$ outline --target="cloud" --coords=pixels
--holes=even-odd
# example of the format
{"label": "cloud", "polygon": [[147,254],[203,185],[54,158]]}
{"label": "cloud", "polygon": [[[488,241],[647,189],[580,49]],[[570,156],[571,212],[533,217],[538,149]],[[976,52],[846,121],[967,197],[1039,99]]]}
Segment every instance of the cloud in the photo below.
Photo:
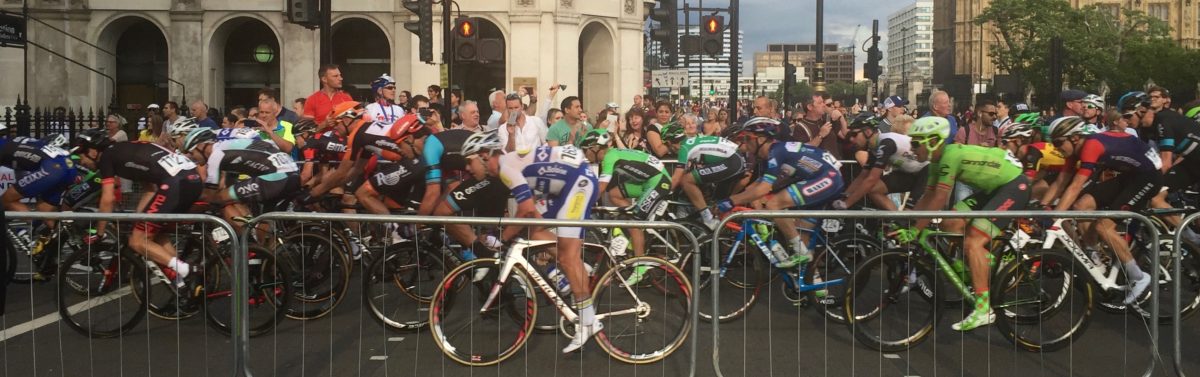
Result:
{"label": "cloud", "polygon": [[[740,4],[741,12],[741,26],[744,36],[743,56],[746,60],[747,67],[752,67],[752,62],[755,52],[765,51],[768,44],[775,43],[815,43],[815,0],[742,0]],[[871,33],[871,23],[874,18],[880,20],[880,35],[886,35],[887,16],[910,3],[893,3],[877,0],[825,0],[825,43],[835,43],[842,47],[846,47],[854,36],[856,26],[861,25],[856,41],[860,46]],[[865,54],[857,47],[856,66],[865,60]],[[728,3],[722,1],[709,1],[704,6],[723,6]],[[748,74],[753,72],[751,68],[744,71]],[[697,4],[693,1],[689,1],[693,5]]]}

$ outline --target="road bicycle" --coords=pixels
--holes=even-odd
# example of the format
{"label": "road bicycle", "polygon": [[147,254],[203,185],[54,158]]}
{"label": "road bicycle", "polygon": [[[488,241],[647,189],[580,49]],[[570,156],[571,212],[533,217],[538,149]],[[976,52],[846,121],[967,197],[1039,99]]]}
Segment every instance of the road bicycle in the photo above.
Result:
{"label": "road bicycle", "polygon": [[[528,249],[556,245],[555,241],[517,241],[497,258],[481,258],[466,263],[449,272],[434,293],[429,320],[434,341],[447,357],[467,366],[483,366],[497,364],[519,352],[528,340],[538,315],[537,293],[547,297],[560,315],[560,328],[565,336],[571,337],[579,317],[557,290],[525,257]],[[637,257],[616,262],[599,280],[593,291],[593,304],[596,310],[596,318],[605,328],[591,339],[614,359],[633,364],[652,363],[666,358],[683,344],[690,327],[691,286],[684,273],[667,261],[653,257]],[[662,281],[661,285],[640,284],[628,285],[624,283],[633,269],[647,267],[647,279]]]}
{"label": "road bicycle", "polygon": [[448,235],[440,228],[426,228],[419,231],[414,240],[407,240],[375,251],[378,256],[370,265],[363,276],[363,299],[373,318],[387,329],[400,332],[413,331],[426,327],[429,320],[429,305],[436,289],[448,271],[462,264],[461,247],[453,243]]}

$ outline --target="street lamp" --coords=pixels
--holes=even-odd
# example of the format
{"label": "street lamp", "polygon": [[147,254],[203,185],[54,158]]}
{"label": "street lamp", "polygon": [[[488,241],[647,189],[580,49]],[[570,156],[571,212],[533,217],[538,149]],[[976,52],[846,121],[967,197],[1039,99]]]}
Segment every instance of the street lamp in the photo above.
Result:
{"label": "street lamp", "polygon": [[269,64],[275,60],[275,52],[269,45],[261,44],[254,48],[253,59],[263,67],[264,73],[264,79],[267,81],[265,86],[270,87],[270,76],[268,64]]}

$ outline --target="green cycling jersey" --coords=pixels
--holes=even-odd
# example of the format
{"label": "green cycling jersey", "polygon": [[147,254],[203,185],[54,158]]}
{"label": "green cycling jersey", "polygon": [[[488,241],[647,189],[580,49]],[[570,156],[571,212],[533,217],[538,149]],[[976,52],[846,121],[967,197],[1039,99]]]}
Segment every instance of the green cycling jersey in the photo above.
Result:
{"label": "green cycling jersey", "polygon": [[932,163],[929,170],[928,183],[928,188],[943,187],[951,190],[956,182],[960,182],[981,191],[989,193],[1009,183],[1018,176],[1022,174],[1022,168],[1020,162],[1006,150],[999,148],[992,148],[972,145],[956,144],[945,145],[940,161]]}

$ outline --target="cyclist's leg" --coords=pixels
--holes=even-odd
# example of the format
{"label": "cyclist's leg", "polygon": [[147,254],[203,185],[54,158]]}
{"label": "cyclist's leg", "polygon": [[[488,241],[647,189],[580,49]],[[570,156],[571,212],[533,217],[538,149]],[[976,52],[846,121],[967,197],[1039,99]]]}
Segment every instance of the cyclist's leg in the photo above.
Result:
{"label": "cyclist's leg", "polygon": [[[557,231],[558,249],[558,264],[570,283],[575,307],[579,312],[579,323],[575,339],[563,349],[564,353],[572,352],[582,347],[588,339],[603,327],[595,319],[595,309],[592,303],[591,289],[587,273],[582,260],[583,229],[579,227],[559,227]],[[546,213],[555,215],[551,218],[565,220],[587,219],[591,208],[598,196],[598,179],[588,170],[583,170],[576,178],[565,183],[563,190],[556,195]]]}
{"label": "cyclist's leg", "polygon": [[[825,175],[789,185],[768,196],[765,207],[770,210],[780,210],[795,207],[802,209],[816,209],[840,196],[844,190],[845,186],[840,173],[835,170],[829,169]],[[811,252],[805,245],[805,241],[791,219],[777,218],[775,222],[780,232],[785,236],[793,250],[805,257]],[[809,224],[805,227],[812,227],[816,224]]]}
{"label": "cyclist's leg", "polygon": [[[609,186],[608,194],[609,202],[613,205],[619,207],[629,207],[635,203],[629,198],[634,196],[630,191],[638,190],[637,194],[642,194],[641,189],[639,185],[626,183],[615,179]],[[628,236],[634,252],[634,256],[641,256],[645,254],[645,233],[643,229],[639,228],[628,228],[623,229]]]}

